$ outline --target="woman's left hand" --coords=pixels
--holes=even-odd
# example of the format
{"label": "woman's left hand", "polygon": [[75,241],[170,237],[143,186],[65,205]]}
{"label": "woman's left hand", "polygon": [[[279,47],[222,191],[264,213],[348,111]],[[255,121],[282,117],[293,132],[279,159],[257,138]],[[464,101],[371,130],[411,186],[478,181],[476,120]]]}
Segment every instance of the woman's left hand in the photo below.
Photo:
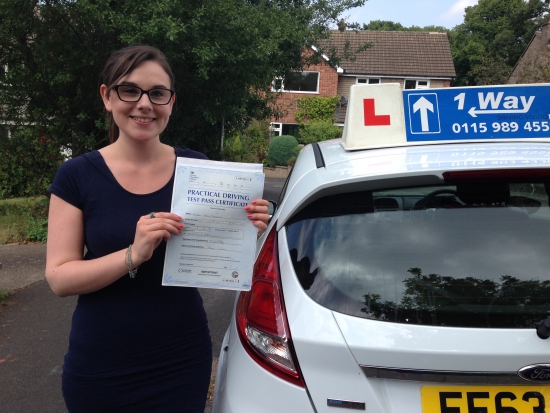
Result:
{"label": "woman's left hand", "polygon": [[268,211],[269,201],[262,199],[257,200],[253,200],[251,205],[246,206],[245,209],[247,213],[247,216],[258,229],[259,233],[263,232],[267,229],[267,225],[270,218]]}

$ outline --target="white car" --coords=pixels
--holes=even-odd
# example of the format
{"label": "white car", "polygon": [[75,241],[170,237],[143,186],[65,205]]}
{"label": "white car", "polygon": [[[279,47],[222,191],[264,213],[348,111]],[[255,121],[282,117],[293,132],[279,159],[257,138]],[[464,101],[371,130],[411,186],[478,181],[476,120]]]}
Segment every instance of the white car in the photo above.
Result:
{"label": "white car", "polygon": [[251,291],[240,293],[220,354],[213,408],[214,413],[336,413],[351,410],[381,413],[541,413],[550,405],[550,339],[550,322],[540,324],[550,315],[550,85],[535,85],[403,91],[397,85],[352,86],[343,139],[306,146],[300,153],[265,235],[260,238]]}

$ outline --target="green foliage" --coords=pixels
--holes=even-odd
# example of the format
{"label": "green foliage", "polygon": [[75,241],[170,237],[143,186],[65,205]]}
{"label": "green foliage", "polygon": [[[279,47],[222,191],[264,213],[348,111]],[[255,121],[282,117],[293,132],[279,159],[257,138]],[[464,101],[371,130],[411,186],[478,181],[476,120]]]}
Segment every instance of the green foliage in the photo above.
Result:
{"label": "green foliage", "polygon": [[268,152],[268,161],[270,166],[286,166],[288,162],[292,157],[296,157],[300,149],[298,142],[295,137],[289,135],[275,136],[271,141]]}
{"label": "green foliage", "polygon": [[[1,71],[0,117],[21,126],[26,125],[29,140],[45,135],[55,149],[68,148],[75,155],[107,145],[107,135],[103,105],[98,93],[100,73],[106,60],[112,51],[131,44],[149,44],[160,48],[171,62],[177,82],[175,86],[177,98],[169,125],[163,136],[164,143],[201,150],[214,159],[220,158],[219,139],[222,123],[228,136],[254,119],[268,119],[273,113],[273,102],[276,96],[271,90],[271,80],[302,69],[305,65],[319,58],[319,53],[304,59],[302,52],[305,45],[316,44],[330,36],[330,30],[347,10],[363,5],[366,0],[283,1],[200,0],[189,2],[177,0],[144,1],[126,0],[47,0],[0,0],[0,67],[8,66],[8,72]],[[7,168],[2,160],[2,173],[16,181],[5,194],[10,195],[41,192],[51,178],[50,169],[45,167],[37,180],[31,179],[33,188],[24,186],[25,165],[17,163]],[[331,56],[336,65],[339,56]]]}
{"label": "green foliage", "polygon": [[503,83],[537,30],[550,19],[549,6],[544,0],[479,0],[477,5],[466,8],[464,23],[455,27],[450,34],[451,48],[457,76],[453,84],[457,86]]}
{"label": "green foliage", "polygon": [[469,72],[469,75],[475,79],[477,85],[507,84],[511,69],[501,57],[497,56],[482,56],[480,60],[480,65],[476,67]]}
{"label": "green foliage", "polygon": [[28,220],[27,225],[25,229],[27,234],[26,239],[29,241],[36,241],[44,243],[47,241],[48,228],[47,230],[48,220],[45,218],[36,218],[31,216]]}
{"label": "green foliage", "polygon": [[305,97],[297,99],[297,110],[295,114],[295,119],[299,122],[323,121],[332,120],[336,109],[339,104],[339,97],[335,95],[334,97],[318,96]]}
{"label": "green foliage", "polygon": [[8,297],[9,293],[6,291],[2,289],[0,289],[0,301],[1,301],[6,298]]}
{"label": "green foliage", "polygon": [[270,124],[266,121],[260,121],[254,120],[248,127],[245,131],[245,136],[250,138],[250,146],[256,154],[256,158],[258,162],[262,162],[267,156],[267,153],[271,136]]}
{"label": "green foliage", "polygon": [[293,166],[295,164],[297,157],[298,156],[293,156],[288,160],[287,161],[287,166]]}
{"label": "green foliage", "polygon": [[47,238],[47,221],[49,201],[48,197],[40,197],[36,198],[24,198],[0,200],[0,243],[27,242],[46,242]]}
{"label": "green foliage", "polygon": [[235,134],[228,139],[224,148],[224,160],[228,161],[252,163],[262,163],[267,155],[267,150],[269,143],[270,134],[269,125],[266,121],[254,121],[243,131]]}
{"label": "green foliage", "polygon": [[300,142],[303,144],[307,144],[315,142],[318,142],[341,137],[342,133],[342,128],[333,124],[333,120],[319,120],[306,123],[300,125]]}
{"label": "green foliage", "polygon": [[0,198],[35,195],[41,194],[46,195],[49,186],[62,160],[59,148],[53,140],[49,138],[46,131],[41,134],[34,128],[24,127],[13,132],[11,139],[5,136],[0,139]]}
{"label": "green foliage", "polygon": [[341,136],[341,128],[333,124],[334,120],[334,114],[340,102],[338,96],[329,97],[319,96],[314,96],[297,99],[297,110],[295,114],[295,119],[300,123],[299,138],[301,143],[305,144],[322,141],[335,138]]}
{"label": "green foliage", "polygon": [[243,149],[243,148],[239,135],[236,135],[234,141],[233,140],[232,151],[235,153],[242,153]]}
{"label": "green foliage", "polygon": [[449,32],[449,29],[441,26],[434,26],[432,25],[423,27],[415,26],[414,25],[408,28],[398,23],[390,21],[379,20],[369,21],[368,25],[363,23],[362,30],[385,31],[414,31],[437,32],[443,32],[441,33]]}

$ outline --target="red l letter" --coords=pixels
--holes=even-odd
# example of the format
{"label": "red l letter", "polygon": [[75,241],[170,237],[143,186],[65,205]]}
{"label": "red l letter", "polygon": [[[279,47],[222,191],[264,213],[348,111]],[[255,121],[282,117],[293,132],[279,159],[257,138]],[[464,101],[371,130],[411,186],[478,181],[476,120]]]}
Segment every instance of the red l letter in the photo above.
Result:
{"label": "red l letter", "polygon": [[375,115],[375,99],[364,99],[364,122],[365,126],[387,126],[391,124],[390,119],[390,115]]}

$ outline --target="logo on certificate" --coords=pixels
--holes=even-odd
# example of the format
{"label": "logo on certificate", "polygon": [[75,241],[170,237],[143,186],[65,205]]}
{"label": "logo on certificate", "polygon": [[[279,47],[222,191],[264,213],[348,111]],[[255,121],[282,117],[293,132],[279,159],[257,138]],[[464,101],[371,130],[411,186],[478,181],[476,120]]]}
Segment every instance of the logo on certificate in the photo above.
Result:
{"label": "logo on certificate", "polygon": [[239,274],[237,271],[233,271],[232,273],[232,277],[235,278],[237,278]]}

